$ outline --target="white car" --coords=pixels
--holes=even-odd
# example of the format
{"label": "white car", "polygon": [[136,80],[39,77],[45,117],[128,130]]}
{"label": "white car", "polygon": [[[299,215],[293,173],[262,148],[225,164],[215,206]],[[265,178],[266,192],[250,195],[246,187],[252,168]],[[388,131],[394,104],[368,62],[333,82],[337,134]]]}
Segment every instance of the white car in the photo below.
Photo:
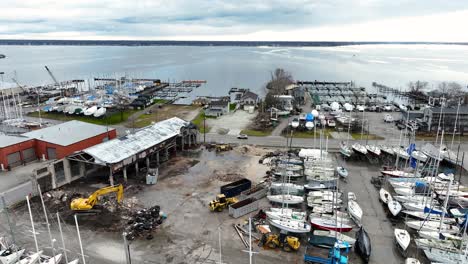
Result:
{"label": "white car", "polygon": [[236,137],[239,139],[248,139],[248,136],[244,134],[240,134]]}
{"label": "white car", "polygon": [[359,112],[364,112],[365,110],[365,106],[361,105],[359,105],[358,104],[357,109]]}
{"label": "white car", "polygon": [[384,122],[389,123],[393,122],[394,121],[392,116],[390,114],[386,114],[384,117]]}
{"label": "white car", "polygon": [[385,105],[384,107],[384,111],[392,111],[393,109],[394,108],[390,105]]}

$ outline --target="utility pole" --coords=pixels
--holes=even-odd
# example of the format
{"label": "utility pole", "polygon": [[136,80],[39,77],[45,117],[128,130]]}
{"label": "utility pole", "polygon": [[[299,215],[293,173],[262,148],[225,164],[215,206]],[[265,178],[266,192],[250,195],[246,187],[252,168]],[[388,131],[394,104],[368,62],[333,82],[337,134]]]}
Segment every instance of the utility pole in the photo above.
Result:
{"label": "utility pole", "polygon": [[204,144],[206,144],[206,129],[205,131],[206,127],[206,118],[205,111],[203,111],[203,130],[204,140]]}
{"label": "utility pole", "polygon": [[3,207],[3,211],[5,212],[5,217],[6,215],[7,222],[10,228],[11,235],[13,243],[14,244],[16,244],[15,239],[14,232],[11,223],[8,210],[6,203],[6,202],[3,195],[2,194],[1,199]]}

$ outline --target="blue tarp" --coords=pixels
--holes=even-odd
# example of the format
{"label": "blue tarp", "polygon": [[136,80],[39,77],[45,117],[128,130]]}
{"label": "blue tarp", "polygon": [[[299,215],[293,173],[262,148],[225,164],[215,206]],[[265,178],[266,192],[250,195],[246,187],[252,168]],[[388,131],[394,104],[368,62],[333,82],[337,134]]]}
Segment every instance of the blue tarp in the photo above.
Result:
{"label": "blue tarp", "polygon": [[314,120],[314,116],[310,113],[307,113],[306,116],[306,121],[313,121]]}
{"label": "blue tarp", "polygon": [[437,210],[433,210],[427,207],[424,208],[424,213],[429,213],[433,214],[442,215],[442,212]]}
{"label": "blue tarp", "polygon": [[416,168],[417,162],[417,160],[411,156],[411,153],[416,149],[416,145],[413,143],[412,143],[407,150],[407,152],[410,156],[411,157],[410,160],[410,164],[412,168]]}

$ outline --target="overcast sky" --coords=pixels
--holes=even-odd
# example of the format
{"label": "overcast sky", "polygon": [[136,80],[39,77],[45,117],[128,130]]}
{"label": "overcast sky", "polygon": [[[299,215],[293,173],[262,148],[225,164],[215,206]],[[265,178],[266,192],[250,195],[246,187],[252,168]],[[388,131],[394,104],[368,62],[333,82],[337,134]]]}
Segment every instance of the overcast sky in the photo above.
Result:
{"label": "overcast sky", "polygon": [[270,0],[254,0],[250,1],[238,0],[56,0],[0,0],[0,39],[97,39],[164,40],[230,40],[301,41],[431,41],[468,42],[468,0],[462,0]]}

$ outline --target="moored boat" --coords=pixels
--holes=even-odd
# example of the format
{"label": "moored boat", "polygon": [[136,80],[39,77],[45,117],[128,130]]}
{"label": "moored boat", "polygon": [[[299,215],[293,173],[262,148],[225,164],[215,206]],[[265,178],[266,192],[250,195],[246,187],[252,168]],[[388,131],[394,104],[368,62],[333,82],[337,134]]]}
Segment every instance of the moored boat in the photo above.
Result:
{"label": "moored boat", "polygon": [[363,212],[361,208],[358,203],[354,200],[349,200],[348,203],[348,212],[351,218],[355,221],[357,225],[360,225],[362,220]]}
{"label": "moored boat", "polygon": [[352,147],[353,151],[354,151],[363,155],[366,155],[367,154],[367,150],[366,147],[358,143],[356,143],[352,145]]}
{"label": "moored boat", "polygon": [[297,221],[280,219],[269,219],[269,222],[274,226],[282,230],[283,230],[294,233],[306,233],[310,232],[311,228],[311,226],[306,222]]}
{"label": "moored boat", "polygon": [[315,229],[325,230],[343,232],[348,232],[352,230],[352,226],[342,223],[338,222],[334,219],[326,219],[315,217],[311,219],[310,220],[310,221],[312,225]]}
{"label": "moored boat", "polygon": [[394,235],[396,243],[402,251],[404,253],[408,247],[410,243],[411,239],[410,235],[407,230],[395,228],[394,231]]}
{"label": "moored boat", "polygon": [[348,176],[348,170],[345,168],[340,166],[336,168],[337,173],[340,177],[344,178],[347,178]]}
{"label": "moored boat", "polygon": [[285,194],[282,194],[278,195],[268,195],[267,198],[269,201],[278,203],[291,204],[298,204],[304,202],[304,198],[302,196],[298,196]]}
{"label": "moored boat", "polygon": [[382,202],[386,204],[388,204],[388,202],[392,200],[392,197],[388,191],[383,188],[382,187],[379,191],[379,197]]}
{"label": "moored boat", "polygon": [[401,212],[402,208],[401,204],[397,201],[396,200],[392,200],[388,202],[388,208],[391,214],[395,217]]}

